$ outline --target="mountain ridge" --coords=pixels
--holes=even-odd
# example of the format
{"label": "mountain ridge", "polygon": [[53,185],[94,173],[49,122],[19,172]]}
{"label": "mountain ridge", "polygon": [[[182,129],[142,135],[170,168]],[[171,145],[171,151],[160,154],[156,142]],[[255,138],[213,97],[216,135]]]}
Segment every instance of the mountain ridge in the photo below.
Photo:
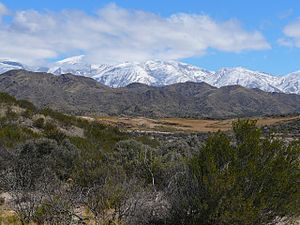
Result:
{"label": "mountain ridge", "polygon": [[0,60],[0,73],[15,69],[24,69],[36,72],[46,72],[58,75],[69,73],[76,75],[89,77],[101,83],[114,88],[120,87],[124,87],[131,83],[143,83],[152,86],[163,86],[178,83],[183,83],[188,81],[197,82],[204,82],[217,87],[221,87],[231,85],[240,85],[247,88],[257,88],[269,92],[278,92],[300,94],[300,70],[284,76],[275,76],[262,72],[249,70],[242,67],[228,68],[223,68],[217,71],[210,71],[188,64],[175,61],[167,61],[151,60],[144,62],[127,62],[115,65],[101,64],[91,64],[85,61],[85,56],[81,55],[62,60],[55,63],[48,69],[44,67],[35,68],[26,66],[15,62],[11,62],[12,66]]}
{"label": "mountain ridge", "polygon": [[117,88],[113,88],[103,85],[91,78],[69,74],[57,76],[48,73],[34,72],[23,70],[13,70],[5,73],[0,76],[0,92],[5,92],[16,97],[18,99],[23,99],[31,101],[39,108],[52,108],[61,112],[79,115],[95,115],[99,116],[103,115],[116,116],[140,116],[157,118],[166,117],[213,118],[229,118],[276,115],[295,114],[300,114],[300,96],[295,94],[269,93],[256,89],[249,89],[239,86],[229,86],[218,88],[205,83],[190,82],[174,84],[158,87],[135,83],[125,87]]}

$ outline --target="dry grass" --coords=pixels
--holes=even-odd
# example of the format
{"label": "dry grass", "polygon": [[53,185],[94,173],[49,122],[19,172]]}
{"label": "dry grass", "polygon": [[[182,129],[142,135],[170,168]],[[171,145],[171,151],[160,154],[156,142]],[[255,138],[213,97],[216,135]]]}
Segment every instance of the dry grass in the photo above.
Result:
{"label": "dry grass", "polygon": [[15,225],[19,225],[20,223],[17,216],[14,211],[6,209],[2,207],[0,207],[0,225],[8,225],[12,224]]}
{"label": "dry grass", "polygon": [[[219,120],[197,119],[171,118],[155,119],[151,119],[143,117],[98,117],[95,119],[101,123],[120,127],[129,130],[149,131],[182,132],[182,131],[189,132],[207,132],[226,131],[231,129],[232,123],[235,119]],[[300,118],[299,116],[294,116],[292,117],[272,117],[250,118],[252,119],[256,119],[258,126],[275,125],[273,124],[285,123]]]}

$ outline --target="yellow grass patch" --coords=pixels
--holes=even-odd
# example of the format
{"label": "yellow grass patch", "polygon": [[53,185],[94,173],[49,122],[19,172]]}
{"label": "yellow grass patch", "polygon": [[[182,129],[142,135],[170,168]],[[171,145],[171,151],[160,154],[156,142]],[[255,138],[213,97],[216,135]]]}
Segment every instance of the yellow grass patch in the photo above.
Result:
{"label": "yellow grass patch", "polygon": [[[96,117],[95,120],[101,123],[109,125],[117,126],[123,128],[127,130],[152,131],[171,132],[207,132],[226,131],[231,129],[232,123],[235,119],[218,120],[200,119],[169,118],[157,119],[153,119],[142,117]],[[285,123],[293,120],[300,119],[300,116],[295,116],[291,117],[268,117],[250,118],[252,119],[256,119],[258,126],[275,125],[273,124]]]}

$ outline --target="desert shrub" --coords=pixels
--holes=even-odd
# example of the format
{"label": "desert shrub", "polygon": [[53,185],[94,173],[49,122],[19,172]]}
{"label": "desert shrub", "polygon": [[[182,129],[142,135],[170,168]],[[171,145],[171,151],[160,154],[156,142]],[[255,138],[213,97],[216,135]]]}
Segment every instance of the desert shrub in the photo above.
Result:
{"label": "desert shrub", "polygon": [[39,118],[33,122],[33,126],[40,129],[44,128],[44,124],[45,122],[44,118]]}
{"label": "desert shrub", "polygon": [[24,112],[23,111],[21,115],[26,118],[32,119],[32,118],[34,114],[34,112],[32,110],[28,109],[27,108]]}
{"label": "desert shrub", "polygon": [[72,125],[76,125],[77,118],[74,116],[64,114],[53,110],[48,108],[42,110],[39,112],[45,116],[48,116],[58,121],[64,125],[64,126],[68,127]]}
{"label": "desert shrub", "polygon": [[3,103],[16,103],[17,101],[14,97],[6,93],[0,92],[0,102]]}
{"label": "desert shrub", "polygon": [[83,152],[84,152],[99,151],[99,145],[96,144],[91,142],[91,141],[86,138],[80,137],[74,136],[76,137],[69,137],[69,139],[71,142],[73,144],[79,149]]}
{"label": "desert shrub", "polygon": [[40,178],[44,171],[48,170],[54,173],[59,179],[65,180],[69,178],[72,171],[75,165],[74,164],[78,155],[78,151],[75,146],[66,140],[61,143],[57,143],[56,141],[47,139],[40,139],[33,141],[29,141],[22,145],[18,149],[18,153],[16,159],[16,168],[15,166],[16,173],[20,175],[19,178],[26,177],[26,180],[31,183],[30,186],[34,186],[36,180]]}
{"label": "desert shrub", "polygon": [[6,120],[10,122],[16,121],[15,120],[18,118],[18,114],[17,113],[13,111],[11,106],[8,106],[6,112]]}
{"label": "desert shrub", "polygon": [[7,124],[9,125],[4,125],[0,127],[0,144],[4,145],[3,146],[8,148],[12,148],[25,141],[29,139],[37,138],[39,136],[38,135],[34,133],[29,129],[20,127],[20,126],[13,124]]}
{"label": "desert shrub", "polygon": [[292,143],[288,145],[279,140],[270,137],[262,138],[260,129],[256,128],[255,121],[239,121],[233,124],[234,135],[235,137],[234,143],[228,136],[222,133],[215,134],[208,139],[203,147],[189,160],[186,173],[176,180],[176,188],[172,189],[170,201],[172,206],[170,224],[201,224],[205,225],[214,224],[222,224],[226,225],[243,224],[247,225],[262,224],[275,224],[278,220],[283,219],[288,223],[300,215],[299,200],[299,188],[300,172],[299,163],[300,147],[299,143]]}
{"label": "desert shrub", "polygon": [[146,183],[151,185],[155,188],[160,184],[161,178],[161,165],[160,158],[154,149],[148,146],[134,140],[124,140],[126,141],[121,141],[116,144],[114,151],[112,155],[112,161],[117,165],[121,166],[124,170],[126,172],[127,176],[132,178],[136,177]]}
{"label": "desert shrub", "polygon": [[62,143],[67,137],[67,135],[60,130],[59,129],[54,122],[47,121],[44,126],[44,136],[49,139],[52,139],[58,142],[58,143]]}
{"label": "desert shrub", "polygon": [[55,130],[57,130],[57,127],[55,123],[53,122],[47,121],[44,126],[44,128],[45,132],[49,132]]}
{"label": "desert shrub", "polygon": [[95,144],[99,144],[103,150],[109,151],[113,149],[116,143],[122,140],[128,139],[128,135],[127,134],[122,132],[116,127],[107,126],[96,122],[93,122],[85,128],[85,134],[86,138],[90,141]]}
{"label": "desert shrub", "polygon": [[144,136],[139,136],[135,138],[135,140],[144,144],[145,145],[147,145],[153,148],[156,148],[160,146],[160,142],[156,139],[146,135],[142,135]]}
{"label": "desert shrub", "polygon": [[30,102],[26,100],[18,100],[17,103],[20,107],[25,109],[28,110],[33,111],[31,112],[36,112],[37,110],[33,103]]}
{"label": "desert shrub", "polygon": [[0,206],[4,205],[5,202],[5,198],[4,197],[0,197]]}
{"label": "desert shrub", "polygon": [[57,177],[52,177],[48,174],[45,179],[41,181],[40,190],[44,194],[43,199],[39,202],[34,210],[32,217],[32,221],[33,221],[37,224],[61,225],[70,224],[78,224],[74,223],[76,214],[74,211],[74,203],[78,201],[76,198],[78,197],[70,185],[67,189],[66,189],[61,181],[57,180]]}

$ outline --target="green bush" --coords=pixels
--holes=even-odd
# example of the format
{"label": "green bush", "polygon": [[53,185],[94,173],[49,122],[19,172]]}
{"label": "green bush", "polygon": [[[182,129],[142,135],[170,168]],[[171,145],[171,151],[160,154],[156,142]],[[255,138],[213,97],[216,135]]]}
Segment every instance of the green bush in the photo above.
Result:
{"label": "green bush", "polygon": [[5,198],[1,197],[0,198],[0,206],[4,205],[5,202]]}
{"label": "green bush", "polygon": [[42,110],[39,112],[45,116],[48,116],[62,123],[63,125],[68,127],[72,125],[75,125],[77,120],[75,116],[67,115],[64,114],[53,110],[48,108]]}
{"label": "green bush", "polygon": [[33,122],[33,126],[40,129],[44,128],[44,124],[45,122],[44,118],[39,118]]}
{"label": "green bush", "polygon": [[14,97],[6,93],[4,93],[0,92],[0,103],[16,103],[17,101]]}
{"label": "green bush", "polygon": [[62,143],[67,137],[67,135],[62,132],[61,131],[57,129],[52,129],[54,130],[48,130],[45,132],[45,136],[49,139],[52,139],[58,142],[58,143]]}
{"label": "green bush", "polygon": [[6,120],[10,121],[14,121],[18,118],[18,114],[12,110],[13,109],[9,106],[8,108],[7,106],[6,115]]}
{"label": "green bush", "polygon": [[260,129],[256,128],[255,121],[239,121],[233,124],[234,134],[235,138],[234,142],[223,133],[218,133],[211,136],[197,154],[190,159],[188,163],[188,169],[186,175],[177,179],[177,190],[172,192],[171,199],[172,209],[171,224],[209,225],[213,224],[232,225],[255,225],[274,224],[279,219],[284,219],[288,222],[300,216],[300,194],[299,190],[300,182],[300,143],[292,143],[288,145],[279,140],[270,137],[262,138]]}
{"label": "green bush", "polygon": [[28,110],[33,111],[31,112],[36,112],[37,109],[36,108],[33,103],[30,102],[26,100],[18,100],[17,103],[20,107],[25,109]]}
{"label": "green bush", "polygon": [[29,129],[25,128],[22,128],[17,125],[5,125],[0,128],[0,144],[8,148],[12,148],[25,141],[31,139],[38,138],[36,137],[40,136],[34,133]]}
{"label": "green bush", "polygon": [[32,110],[28,109],[27,108],[24,112],[23,111],[21,115],[26,118],[32,119],[32,118],[34,114],[34,112]]}
{"label": "green bush", "polygon": [[[53,140],[45,139],[39,139],[32,141],[28,141],[24,144],[20,145],[17,152],[16,162],[15,169],[18,175],[20,174],[19,180],[23,182],[23,178],[27,182],[26,185],[32,187],[36,185],[36,181],[46,174],[50,177],[54,174],[57,177],[62,180],[66,180],[71,177],[71,174],[75,166],[75,162],[78,156],[78,152],[77,148],[68,141],[63,141],[61,144]],[[30,185],[27,183],[30,181]]]}
{"label": "green bush", "polygon": [[92,143],[98,145],[100,145],[103,150],[110,151],[113,149],[116,143],[122,140],[128,139],[128,135],[126,133],[122,133],[118,128],[104,125],[96,122],[94,122],[85,127],[85,135],[88,140]]}

